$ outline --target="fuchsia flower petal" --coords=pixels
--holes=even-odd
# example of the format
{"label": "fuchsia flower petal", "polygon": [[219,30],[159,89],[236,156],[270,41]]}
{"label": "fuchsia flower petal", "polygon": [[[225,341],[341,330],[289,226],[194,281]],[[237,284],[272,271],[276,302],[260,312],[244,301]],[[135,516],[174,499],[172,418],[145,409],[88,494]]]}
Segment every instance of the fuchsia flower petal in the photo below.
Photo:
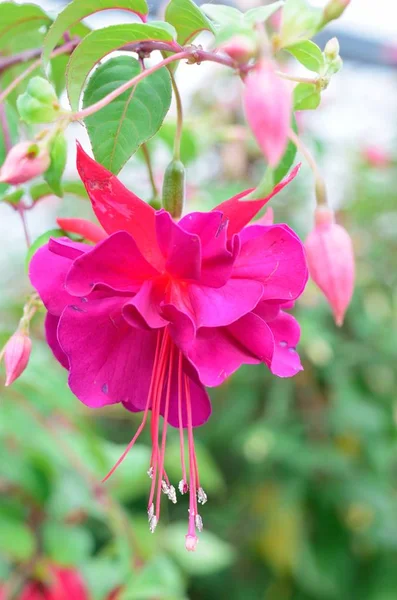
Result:
{"label": "fuchsia flower petal", "polygon": [[69,369],[69,362],[67,356],[62,349],[59,343],[57,330],[60,318],[48,312],[46,316],[45,323],[45,330],[46,338],[47,342],[55,357],[58,361],[64,368]]}
{"label": "fuchsia flower petal", "polygon": [[159,274],[143,257],[131,235],[123,230],[113,234],[93,247],[88,247],[88,252],[75,260],[66,279],[66,290],[73,295],[85,295],[91,292],[95,285],[102,284],[120,292],[134,292],[138,291],[143,281]]}
{"label": "fuchsia flower petal", "polygon": [[248,190],[239,194],[215,207],[213,210],[222,212],[225,218],[228,222],[228,236],[230,237],[234,234],[242,230],[256,215],[267,203],[270,199],[278,193],[296,177],[299,171],[301,165],[299,163],[289,174],[289,175],[278,184],[266,198],[255,200],[244,200],[244,197],[248,195],[252,190]]}
{"label": "fuchsia flower petal", "polygon": [[57,240],[52,240],[52,247],[48,244],[38,249],[31,260],[29,268],[29,274],[30,280],[33,286],[38,292],[48,311],[54,315],[60,315],[64,308],[69,304],[73,304],[75,300],[64,288],[65,279],[72,263],[71,258],[64,256],[72,252],[78,256],[89,250],[90,246],[72,241],[67,238],[57,238]]}
{"label": "fuchsia flower petal", "polygon": [[158,244],[166,261],[165,268],[170,275],[179,279],[196,280],[200,280],[201,266],[201,246],[199,237],[195,234],[190,233],[186,231],[178,224],[174,222],[171,216],[168,212],[162,210],[156,213],[156,228]]}
{"label": "fuchsia flower petal", "polygon": [[120,297],[111,297],[92,300],[88,297],[86,302],[77,307],[69,306],[64,309],[58,328],[58,337],[62,348],[68,358],[70,366],[69,384],[71,389],[80,400],[88,406],[95,408],[119,402],[132,404],[139,410],[144,410],[151,378],[156,339],[156,332],[131,327],[123,320],[121,313],[126,298]]}
{"label": "fuchsia flower petal", "polygon": [[300,338],[300,328],[296,320],[289,314],[282,312],[277,318],[268,323],[274,337],[275,345],[273,359],[271,365],[271,369],[272,373],[280,377],[290,377],[295,375],[303,369],[296,348]]}
{"label": "fuchsia flower petal", "polygon": [[96,243],[106,238],[107,236],[106,232],[99,226],[92,222],[84,219],[72,218],[58,218],[57,223],[61,229],[69,233],[72,233],[80,235],[85,239]]}
{"label": "fuchsia flower petal", "polygon": [[77,168],[91,201],[95,214],[106,232],[110,234],[122,230],[126,231],[131,234],[144,256],[155,266],[162,261],[156,240],[155,225],[155,213],[154,209],[126,188],[117,177],[87,155],[79,144],[77,144]]}
{"label": "fuchsia flower petal", "polygon": [[123,315],[127,322],[136,327],[151,328],[155,329],[167,326],[169,322],[161,316],[162,310],[162,304],[165,292],[163,282],[149,281],[145,281],[142,285],[136,295],[126,303],[123,309]]}
{"label": "fuchsia flower petal", "polygon": [[296,298],[302,293],[308,279],[308,272],[302,244],[294,232],[285,225],[278,225],[265,227],[254,225],[244,229],[241,233],[241,252],[235,263],[232,277],[249,279],[261,281],[264,286],[262,300],[282,300],[289,301]]}

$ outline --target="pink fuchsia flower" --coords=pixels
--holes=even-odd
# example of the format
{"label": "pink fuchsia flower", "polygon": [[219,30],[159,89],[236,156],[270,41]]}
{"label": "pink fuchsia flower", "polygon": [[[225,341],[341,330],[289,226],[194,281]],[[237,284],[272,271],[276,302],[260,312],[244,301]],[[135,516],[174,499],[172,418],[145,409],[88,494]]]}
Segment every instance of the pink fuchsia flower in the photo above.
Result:
{"label": "pink fuchsia flower", "polygon": [[262,61],[251,70],[245,80],[244,103],[247,120],[267,161],[271,167],[276,167],[285,152],[288,142],[288,138],[292,112],[292,93],[287,83],[277,75],[272,64],[267,61]]}
{"label": "pink fuchsia flower", "polygon": [[355,267],[354,253],[351,239],[347,231],[339,225],[335,224],[333,211],[324,207],[316,209],[315,222],[315,227],[306,240],[305,247],[310,274],[313,280],[326,297],[332,308],[336,324],[340,327],[343,323],[345,313],[350,303],[354,289]]}
{"label": "pink fuchsia flower", "polygon": [[16,185],[26,182],[44,173],[50,167],[50,157],[46,147],[30,141],[21,142],[11,148],[0,170],[0,182]]}
{"label": "pink fuchsia flower", "polygon": [[6,380],[5,385],[9,386],[23,373],[27,366],[30,357],[32,345],[31,339],[29,337],[24,331],[18,331],[13,334],[4,347],[0,355],[0,361],[3,356],[6,370]]}
{"label": "pink fuchsia flower", "polygon": [[254,55],[256,51],[256,46],[255,41],[250,37],[245,35],[239,34],[234,36],[220,46],[219,49],[229,55],[232,59],[241,64],[247,63]]}
{"label": "pink fuchsia flower", "polygon": [[[33,256],[30,268],[30,278],[47,308],[46,329],[47,340],[59,362],[69,370],[69,384],[76,397],[93,408],[121,402],[129,411],[144,411],[142,423],[123,455],[109,474],[120,464],[144,428],[151,410],[152,455],[148,473],[152,480],[148,509],[150,529],[154,531],[160,516],[161,492],[176,503],[176,493],[163,468],[168,424],[180,431],[182,477],[179,487],[181,494],[190,491],[187,548],[192,549],[202,526],[197,503],[204,504],[207,498],[201,486],[194,446],[193,428],[206,422],[212,412],[205,386],[218,386],[242,364],[265,363],[276,376],[290,377],[302,369],[296,349],[300,334],[297,322],[283,310],[302,293],[308,277],[302,244],[294,232],[285,225],[246,227],[249,222],[266,203],[296,175],[297,169],[265,199],[244,201],[245,192],[221,204],[209,213],[194,212],[186,215],[177,223],[163,210],[156,211],[125,188],[117,178],[86,155],[79,146],[77,165],[98,219],[108,236],[93,247],[61,238],[53,239]],[[186,470],[184,429],[187,429],[189,477]],[[160,433],[160,414],[163,418],[163,427]]]}

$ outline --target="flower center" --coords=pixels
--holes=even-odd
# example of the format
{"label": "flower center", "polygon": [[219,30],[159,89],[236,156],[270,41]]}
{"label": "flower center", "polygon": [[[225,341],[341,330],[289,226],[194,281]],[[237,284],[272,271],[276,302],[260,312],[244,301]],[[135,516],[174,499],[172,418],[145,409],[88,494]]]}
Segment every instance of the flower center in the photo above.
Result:
{"label": "flower center", "polygon": [[[174,344],[166,327],[158,331],[152,374],[146,405],[142,421],[133,438],[120,458],[102,481],[105,482],[113,473],[125,458],[145,427],[150,409],[152,413],[151,422],[151,429],[152,451],[148,474],[152,482],[148,502],[148,515],[150,532],[154,532],[159,521],[161,508],[161,494],[163,493],[174,503],[178,502],[175,488],[170,482],[164,467],[168,424],[172,391],[177,389],[177,406],[182,478],[178,486],[179,492],[183,495],[189,492],[189,506],[188,533],[186,537],[186,548],[190,551],[195,550],[198,541],[196,530],[201,531],[203,526],[202,519],[198,512],[198,503],[205,504],[207,496],[200,484],[194,441],[192,421],[192,406],[189,379],[183,369],[183,354]],[[183,418],[183,407],[186,417],[188,452],[188,479],[185,458],[185,438]],[[163,412],[163,426],[160,432],[160,412]]]}

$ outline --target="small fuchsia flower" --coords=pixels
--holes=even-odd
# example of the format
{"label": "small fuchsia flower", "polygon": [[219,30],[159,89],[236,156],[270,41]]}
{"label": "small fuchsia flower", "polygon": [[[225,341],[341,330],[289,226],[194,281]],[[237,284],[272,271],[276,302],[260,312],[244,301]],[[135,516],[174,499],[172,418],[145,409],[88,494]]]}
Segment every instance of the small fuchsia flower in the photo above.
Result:
{"label": "small fuchsia flower", "polygon": [[[93,408],[121,402],[131,412],[143,411],[143,420],[127,449],[105,479],[111,475],[132,447],[143,429],[151,412],[152,453],[148,473],[152,481],[148,505],[149,526],[153,533],[160,517],[161,493],[176,503],[176,490],[167,477],[164,466],[168,424],[179,429],[182,477],[178,487],[181,494],[189,493],[189,521],[186,548],[193,551],[197,543],[196,529],[201,532],[202,522],[197,507],[208,499],[201,485],[192,428],[205,424],[211,413],[211,405],[205,386],[218,386],[243,364],[265,363],[272,373],[281,377],[292,376],[302,369],[296,349],[300,334],[298,323],[284,311],[303,292],[307,279],[307,269],[302,243],[287,225],[247,225],[265,204],[296,175],[298,168],[265,199],[244,201],[245,192],[222,203],[210,212],[192,212],[176,223],[166,211],[154,209],[125,188],[117,178],[86,155],[79,145],[77,156],[77,168],[91,200],[94,212],[108,236],[92,246],[62,238],[52,239],[34,255],[30,268],[30,278],[47,308],[46,329],[47,340],[56,358],[69,372],[69,386],[81,401]],[[188,470],[185,463],[185,428],[187,432]],[[95,228],[93,241],[98,242],[98,232]],[[82,225],[74,221],[72,231]],[[160,429],[160,415],[163,419],[162,433]]]}
{"label": "small fuchsia flower", "polygon": [[28,335],[22,331],[17,331],[7,342],[0,355],[0,361],[3,356],[4,360],[6,372],[6,380],[5,385],[9,386],[23,373],[27,366],[31,354],[32,342]]}
{"label": "small fuchsia flower", "polygon": [[285,152],[288,142],[288,137],[291,120],[292,108],[292,93],[287,83],[278,76],[270,62],[263,60],[250,71],[245,80],[244,103],[247,120],[270,167],[276,167]]}
{"label": "small fuchsia flower", "polygon": [[229,40],[221,45],[219,49],[229,55],[232,59],[241,64],[247,63],[254,55],[256,50],[256,46],[254,42],[250,37],[243,35],[235,35]]}
{"label": "small fuchsia flower", "polygon": [[21,142],[13,146],[7,155],[5,161],[0,169],[0,182],[16,185],[26,182],[44,173],[50,167],[50,157],[47,148],[32,141]]}
{"label": "small fuchsia flower", "polygon": [[316,210],[314,230],[310,233],[305,243],[305,247],[310,274],[313,280],[326,297],[332,308],[337,326],[343,325],[344,316],[352,297],[354,287],[355,267],[354,253],[351,239],[347,231],[339,225],[335,224],[333,211],[325,207],[321,207]]}

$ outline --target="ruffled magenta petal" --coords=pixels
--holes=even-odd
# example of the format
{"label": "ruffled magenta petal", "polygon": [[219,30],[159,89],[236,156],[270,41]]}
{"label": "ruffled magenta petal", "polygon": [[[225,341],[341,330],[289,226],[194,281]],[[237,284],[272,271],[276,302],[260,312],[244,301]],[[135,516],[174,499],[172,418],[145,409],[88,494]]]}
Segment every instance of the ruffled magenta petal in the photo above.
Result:
{"label": "ruffled magenta petal", "polygon": [[155,212],[152,207],[130,191],[119,181],[117,177],[87,155],[79,144],[77,144],[77,169],[91,201],[95,213],[99,221],[107,233],[111,234],[117,231],[127,231],[132,235],[142,253],[151,264],[158,266],[163,262],[157,245],[155,229]]}
{"label": "ruffled magenta petal", "polygon": [[70,366],[69,385],[74,394],[86,405],[94,408],[119,402],[131,404],[138,410],[143,410],[145,406],[151,377],[157,336],[156,332],[130,327],[121,316],[122,308],[125,302],[125,298],[116,297],[91,300],[90,296],[83,305],[76,307],[69,306],[64,310],[58,328],[58,337],[62,348],[68,357]]}
{"label": "ruffled magenta petal", "polygon": [[307,281],[308,273],[303,246],[298,237],[285,225],[279,225],[264,227],[254,225],[243,230],[240,235],[241,241],[241,252],[236,260],[233,272],[233,278],[243,278],[261,281],[264,286],[263,300],[271,300],[290,301],[298,297],[303,291]]}
{"label": "ruffled magenta petal", "polygon": [[277,318],[269,323],[272,332],[275,340],[275,350],[271,366],[272,373],[280,377],[290,377],[296,375],[299,371],[303,370],[296,348],[300,338],[300,328],[296,320],[289,314],[281,312]]}
{"label": "ruffled magenta petal", "polygon": [[203,327],[215,327],[228,325],[253,310],[261,298],[263,291],[262,283],[253,280],[231,279],[222,288],[213,288],[192,284],[182,288],[177,282],[170,287],[169,303],[174,305],[180,311],[190,316],[194,323],[196,328]]}
{"label": "ruffled magenta petal", "polygon": [[97,285],[105,285],[117,291],[124,292],[136,292],[145,280],[159,273],[148,263],[139,250],[134,240],[129,233],[120,231],[111,235],[106,239],[99,243],[88,252],[74,261],[66,280],[66,289],[72,294],[80,296],[88,294]]}
{"label": "ruffled magenta petal", "polygon": [[123,316],[130,325],[138,327],[151,328],[155,329],[164,327],[168,324],[167,319],[163,317],[161,304],[164,298],[165,289],[163,280],[150,280],[144,282],[134,297],[126,303],[123,309]]}
{"label": "ruffled magenta petal", "polygon": [[[66,305],[74,302],[75,300],[65,289],[65,280],[73,259],[64,255],[79,256],[91,248],[89,246],[73,242],[65,238],[65,240],[60,238],[56,240],[50,240],[50,243],[38,249],[33,256],[29,266],[29,275],[32,286],[36,289],[39,295],[49,312],[55,315],[60,316]],[[53,252],[54,247],[58,253]]]}
{"label": "ruffled magenta petal", "polygon": [[45,328],[46,340],[55,357],[58,361],[64,368],[69,369],[69,363],[68,359],[66,355],[63,351],[59,343],[58,338],[57,331],[60,318],[61,317],[55,316],[48,312],[45,319]]}
{"label": "ruffled magenta petal", "polygon": [[156,227],[158,243],[163,255],[166,260],[166,270],[172,276],[179,279],[188,280],[199,280],[201,271],[201,245],[199,237],[195,234],[190,233],[184,230],[179,224],[175,223],[168,212],[161,210],[156,215]]}
{"label": "ruffled magenta petal", "polygon": [[222,212],[224,216],[228,221],[228,236],[230,237],[234,234],[240,232],[256,215],[266,204],[272,197],[278,193],[295,178],[298,173],[300,168],[300,164],[295,167],[285,179],[280,182],[266,198],[255,200],[244,200],[244,197],[248,195],[252,190],[248,190],[218,205],[214,210]]}

